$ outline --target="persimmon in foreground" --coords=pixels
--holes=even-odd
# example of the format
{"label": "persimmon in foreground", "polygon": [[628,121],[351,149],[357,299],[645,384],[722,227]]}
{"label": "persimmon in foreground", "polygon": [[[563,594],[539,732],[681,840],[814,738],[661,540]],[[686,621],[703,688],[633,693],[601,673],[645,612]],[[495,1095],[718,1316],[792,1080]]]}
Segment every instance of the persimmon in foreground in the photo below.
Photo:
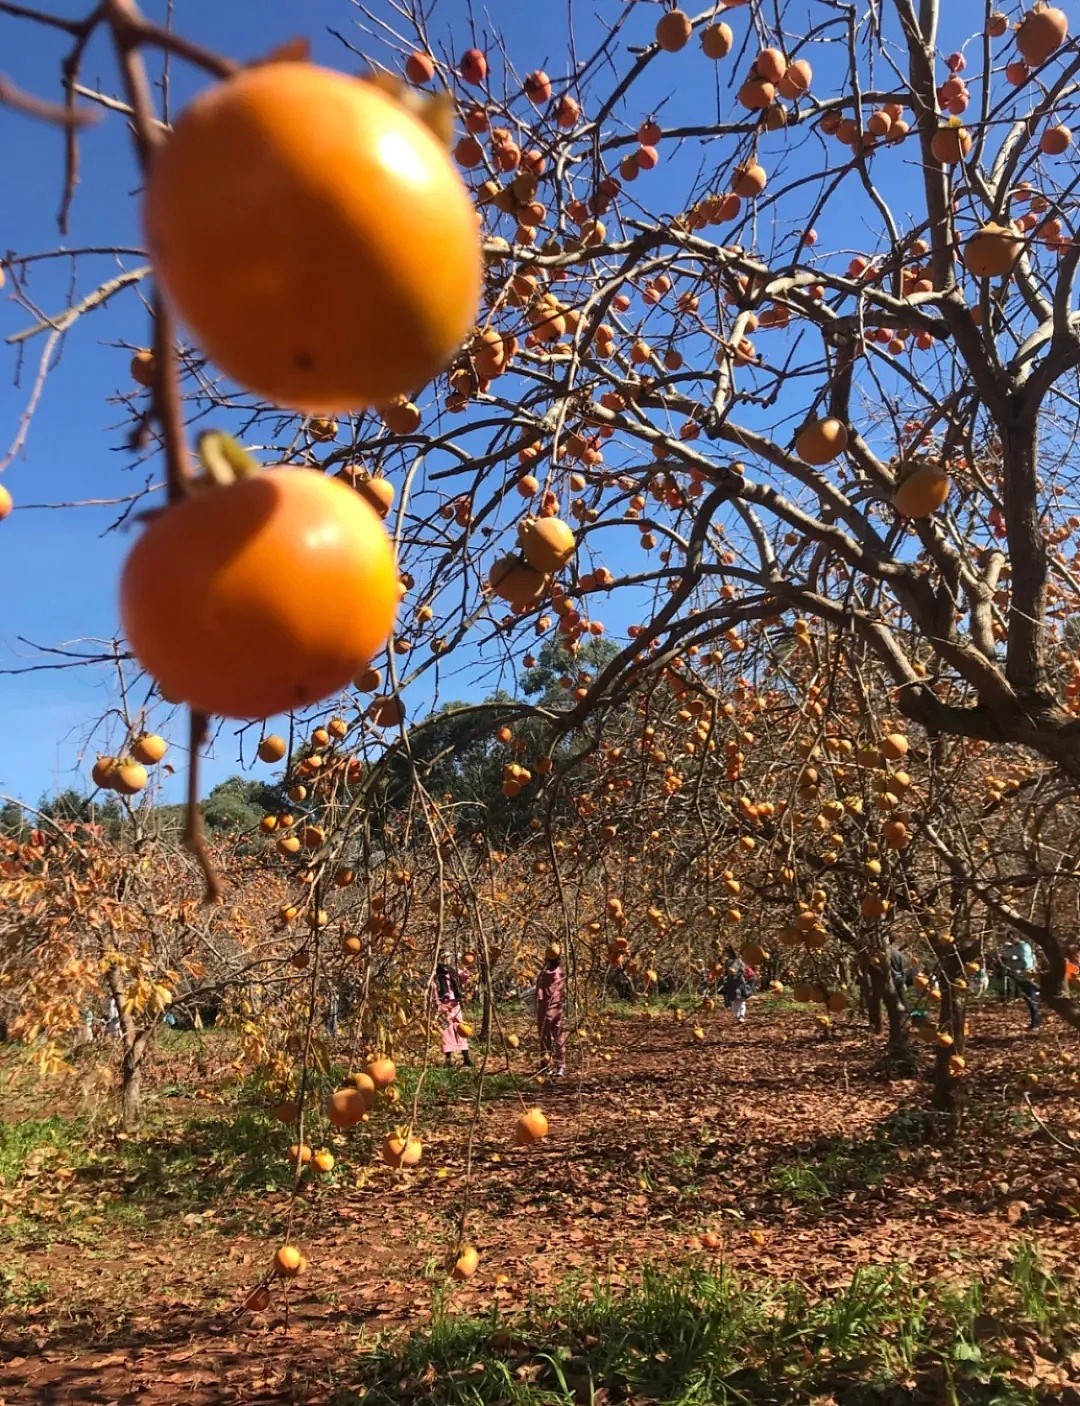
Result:
{"label": "persimmon in foreground", "polygon": [[259,719],[312,703],[347,686],[384,643],[392,628],[398,601],[397,573],[390,541],[375,511],[352,489],[313,470],[287,468],[252,474],[224,487],[209,487],[167,508],[147,526],[126,559],[121,582],[121,617],[125,633],[139,662],[154,677],[168,701],[187,704],[200,712],[240,719]]}
{"label": "persimmon in foreground", "polygon": [[455,1262],[453,1270],[453,1277],[458,1280],[462,1280],[472,1277],[478,1267],[479,1257],[477,1249],[471,1245],[467,1245],[462,1248]]}
{"label": "persimmon in foreground", "polygon": [[548,1120],[540,1108],[533,1108],[528,1110],[519,1117],[515,1125],[514,1140],[518,1145],[527,1145],[545,1137],[548,1132]]}
{"label": "persimmon in foreground", "polygon": [[474,323],[481,287],[481,257],[474,210],[448,152],[419,117],[373,84],[303,62],[275,62],[241,71],[195,98],[155,155],[146,190],[145,227],[154,273],[166,298],[212,360],[247,390],[294,410],[325,414],[384,404],[421,386],[445,366]]}
{"label": "persimmon in foreground", "polygon": [[283,1245],[275,1253],[273,1260],[274,1273],[285,1278],[293,1278],[302,1273],[306,1266],[306,1261],[303,1255],[293,1245]]}

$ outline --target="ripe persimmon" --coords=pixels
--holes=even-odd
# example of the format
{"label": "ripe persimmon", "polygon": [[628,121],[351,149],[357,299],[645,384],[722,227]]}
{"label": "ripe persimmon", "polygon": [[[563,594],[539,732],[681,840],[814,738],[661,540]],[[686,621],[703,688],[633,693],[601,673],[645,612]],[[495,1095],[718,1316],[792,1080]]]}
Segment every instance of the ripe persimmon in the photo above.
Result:
{"label": "ripe persimmon", "polygon": [[133,795],[144,789],[148,781],[148,775],[145,767],[140,763],[130,758],[119,760],[114,766],[112,788],[124,795]]}
{"label": "ripe persimmon", "polygon": [[286,752],[286,744],[283,738],[274,733],[263,738],[259,745],[257,754],[260,760],[269,763],[275,763],[283,758]]}
{"label": "ripe persimmon", "polygon": [[682,10],[674,9],[662,15],[656,25],[655,37],[658,47],[668,52],[676,52],[686,46],[692,32],[692,24],[690,19]]}
{"label": "ripe persimmon", "polygon": [[0,484],[0,521],[8,517],[12,511],[13,507],[13,501],[9,490],[4,485]]}
{"label": "ripe persimmon", "polygon": [[734,40],[733,31],[726,23],[718,22],[709,25],[701,31],[700,39],[702,50],[706,57],[715,61],[725,58],[730,53]]}
{"label": "ripe persimmon", "polygon": [[116,776],[116,759],[108,756],[99,756],[92,768],[91,777],[94,785],[102,789],[114,789]]}
{"label": "ripe persimmon", "polygon": [[136,351],[131,358],[130,371],[133,380],[139,385],[145,388],[150,388],[153,384],[155,372],[155,359],[152,351],[144,348]]}
{"label": "ripe persimmon", "polygon": [[576,549],[576,540],[570,527],[558,517],[538,518],[529,517],[523,520],[518,526],[518,539],[530,568],[542,575],[554,573],[570,561]]}
{"label": "ripe persimmon", "polygon": [[135,739],[131,746],[131,754],[137,762],[147,765],[154,765],[163,758],[168,749],[168,744],[165,739],[156,734],[143,734]]}
{"label": "ripe persimmon", "polygon": [[533,1108],[528,1110],[519,1117],[515,1125],[514,1140],[518,1145],[527,1145],[546,1136],[548,1132],[548,1121],[542,1110],[538,1108]]}
{"label": "ripe persimmon", "polygon": [[147,526],[128,556],[121,580],[121,617],[131,648],[168,697],[202,712],[244,719],[264,718],[317,700],[346,686],[365,667],[391,631],[398,601],[397,574],[388,535],[370,505],[340,482],[308,469],[282,469],[241,478],[234,484],[197,493],[167,508]]}
{"label": "ripe persimmon", "polygon": [[306,1267],[306,1261],[303,1255],[292,1245],[283,1245],[275,1253],[273,1260],[273,1268],[275,1273],[281,1277],[288,1278],[293,1278],[299,1275]]}
{"label": "ripe persimmon", "polygon": [[479,1257],[477,1249],[471,1245],[465,1245],[461,1250],[455,1262],[453,1270],[453,1277],[458,1280],[463,1280],[471,1277],[478,1267]]}
{"label": "ripe persimmon", "polygon": [[373,1092],[362,1091],[355,1087],[347,1087],[338,1090],[329,1097],[325,1106],[325,1112],[329,1122],[336,1128],[345,1129],[353,1127],[360,1123],[364,1115],[371,1110],[373,1099]]}
{"label": "ripe persimmon", "polygon": [[144,214],[148,245],[161,291],[213,361],[244,387],[295,411],[326,414],[381,404],[423,384],[445,365],[474,323],[481,287],[481,254],[473,205],[447,151],[421,118],[373,84],[303,62],[282,62],[242,70],[194,99],[155,154],[147,185]]}
{"label": "ripe persimmon", "polygon": [[841,420],[832,417],[808,421],[796,436],[795,451],[803,462],[813,466],[822,466],[832,461],[845,451],[848,439],[847,428]]}
{"label": "ripe persimmon", "polygon": [[492,591],[517,611],[524,611],[540,600],[547,585],[547,578],[514,555],[498,558],[491,567],[488,578]]}
{"label": "ripe persimmon", "polygon": [[422,1144],[420,1140],[412,1137],[405,1138],[397,1133],[389,1133],[382,1144],[382,1157],[387,1164],[395,1168],[415,1166],[422,1160]]}
{"label": "ripe persimmon", "polygon": [[1009,273],[1019,258],[1024,248],[1024,242],[1013,226],[991,222],[984,225],[969,237],[964,247],[962,260],[971,273],[980,278],[1000,277]]}
{"label": "ripe persimmon", "polygon": [[431,81],[434,75],[435,69],[434,61],[430,55],[422,51],[415,51],[406,59],[405,72],[407,80],[415,86],[422,86]]}
{"label": "ripe persimmon", "polygon": [[385,1089],[395,1082],[397,1075],[396,1066],[392,1060],[384,1056],[378,1056],[369,1061],[366,1067],[366,1073],[377,1089]]}
{"label": "ripe persimmon", "polygon": [[1025,16],[1017,30],[1017,45],[1028,68],[1037,68],[1047,61],[1064,42],[1068,34],[1068,20],[1064,10],[1038,2]]}
{"label": "ripe persimmon", "polygon": [[928,517],[947,500],[951,480],[939,464],[926,461],[918,464],[900,480],[893,496],[893,506],[899,514],[915,519]]}

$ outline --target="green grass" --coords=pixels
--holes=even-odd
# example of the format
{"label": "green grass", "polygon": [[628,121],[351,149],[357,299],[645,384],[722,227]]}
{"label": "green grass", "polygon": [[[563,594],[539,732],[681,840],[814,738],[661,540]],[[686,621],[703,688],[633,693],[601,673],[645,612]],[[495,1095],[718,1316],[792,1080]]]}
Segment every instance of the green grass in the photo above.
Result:
{"label": "green grass", "polygon": [[[424,1074],[421,1095],[421,1105],[462,1100],[471,1101],[475,1096],[480,1066],[463,1067],[458,1063],[448,1068],[441,1064],[432,1063]],[[515,1076],[491,1070],[483,1077],[483,1098],[488,1099],[513,1094],[523,1082]],[[399,1070],[398,1085],[404,1105],[410,1108],[421,1073],[420,1067],[410,1066]]]}
{"label": "green grass", "polygon": [[769,1186],[801,1203],[819,1202],[851,1190],[862,1190],[878,1186],[896,1166],[896,1146],[918,1148],[939,1133],[940,1116],[922,1109],[899,1109],[880,1122],[869,1138],[835,1138],[817,1145],[811,1152],[773,1166],[769,1175]]}
{"label": "green grass", "polygon": [[55,1115],[45,1119],[28,1119],[18,1122],[0,1123],[0,1185],[11,1187],[28,1172],[51,1160],[61,1160],[70,1165],[75,1161],[82,1162],[84,1155],[80,1139],[82,1125],[79,1121],[69,1120]]}
{"label": "green grass", "polygon": [[0,1310],[15,1310],[27,1308],[46,1302],[50,1296],[50,1285],[46,1279],[24,1277],[18,1268],[0,1268]]}
{"label": "green grass", "polygon": [[903,1266],[858,1270],[848,1287],[812,1299],[800,1285],[741,1280],[728,1269],[690,1265],[668,1272],[646,1269],[641,1284],[620,1294],[601,1283],[570,1282],[550,1304],[536,1304],[519,1318],[455,1315],[451,1303],[438,1301],[432,1322],[423,1331],[386,1341],[360,1366],[360,1390],[338,1394],[337,1406],[424,1399],[438,1406],[593,1406],[600,1391],[612,1401],[646,1401],[673,1406],[742,1406],[808,1402],[834,1393],[846,1403],[883,1401],[895,1385],[932,1388],[932,1398],[948,1405],[1025,1406],[1037,1397],[1011,1380],[1013,1336],[1034,1331],[1048,1353],[1066,1355],[1079,1345],[1080,1298],[1044,1272],[1031,1250],[1023,1250],[992,1284],[974,1280],[959,1290],[937,1282],[921,1284]]}

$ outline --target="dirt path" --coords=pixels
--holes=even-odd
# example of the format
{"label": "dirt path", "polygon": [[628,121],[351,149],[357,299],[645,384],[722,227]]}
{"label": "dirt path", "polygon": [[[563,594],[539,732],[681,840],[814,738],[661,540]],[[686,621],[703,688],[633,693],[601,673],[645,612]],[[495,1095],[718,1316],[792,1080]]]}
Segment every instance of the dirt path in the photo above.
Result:
{"label": "dirt path", "polygon": [[[907,1261],[918,1275],[991,1271],[1020,1239],[1036,1242],[1048,1266],[1067,1265],[1080,1255],[1080,1204],[1074,1157],[1028,1116],[1017,1075],[1037,1070],[1031,1105],[1049,1129],[1064,1133],[1077,1112],[1061,1056],[1076,1052],[1076,1041],[1052,1027],[1017,1053],[1019,1022],[1015,1009],[986,1008],[971,1053],[973,1114],[959,1143],[948,1149],[927,1137],[924,1083],[884,1080],[875,1069],[876,1052],[855,1024],[822,1041],[808,1016],[756,1003],[747,1027],[735,1031],[720,1013],[705,1018],[703,1042],[671,1015],[615,1021],[605,1050],[578,1078],[525,1093],[549,1113],[551,1135],[532,1149],[512,1148],[510,1136],[519,1100],[508,1090],[483,1100],[475,1131],[472,1180],[464,1174],[472,1105],[467,1088],[424,1106],[424,1162],[414,1172],[396,1173],[339,1145],[338,1180],[312,1188],[298,1205],[294,1236],[311,1264],[288,1298],[279,1291],[267,1313],[235,1313],[278,1242],[287,1195],[224,1196],[205,1209],[109,1228],[89,1243],[22,1244],[6,1258],[9,1277],[48,1285],[41,1302],[7,1310],[0,1336],[0,1402],[317,1403],[350,1381],[350,1364],[378,1335],[429,1319],[467,1197],[469,1237],[482,1251],[476,1278],[450,1292],[460,1310],[518,1307],[576,1272],[628,1282],[647,1261],[704,1253],[696,1237],[711,1231],[734,1266],[820,1288],[847,1282],[857,1266]],[[59,1194],[79,1196],[78,1177]]]}

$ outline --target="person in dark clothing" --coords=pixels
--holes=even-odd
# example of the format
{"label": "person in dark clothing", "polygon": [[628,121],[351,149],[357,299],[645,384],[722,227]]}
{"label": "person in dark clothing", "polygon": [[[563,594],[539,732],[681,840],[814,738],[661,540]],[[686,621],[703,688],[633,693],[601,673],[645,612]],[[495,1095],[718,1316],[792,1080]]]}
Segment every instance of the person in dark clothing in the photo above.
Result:
{"label": "person in dark clothing", "polygon": [[733,962],[729,963],[724,972],[722,990],[725,1004],[731,1011],[735,1022],[741,1025],[745,1019],[747,1003],[751,988],[745,964],[737,957]]}
{"label": "person in dark clothing", "polygon": [[888,952],[890,977],[897,996],[903,1005],[906,999],[905,993],[911,982],[911,973],[908,961],[898,947],[891,945]]}
{"label": "person in dark clothing", "polygon": [[1035,980],[1036,972],[1036,959],[1031,944],[1018,937],[1006,946],[1001,954],[1003,964],[1027,1006],[1031,1030],[1037,1029],[1042,1021],[1039,1006],[1039,989]]}

